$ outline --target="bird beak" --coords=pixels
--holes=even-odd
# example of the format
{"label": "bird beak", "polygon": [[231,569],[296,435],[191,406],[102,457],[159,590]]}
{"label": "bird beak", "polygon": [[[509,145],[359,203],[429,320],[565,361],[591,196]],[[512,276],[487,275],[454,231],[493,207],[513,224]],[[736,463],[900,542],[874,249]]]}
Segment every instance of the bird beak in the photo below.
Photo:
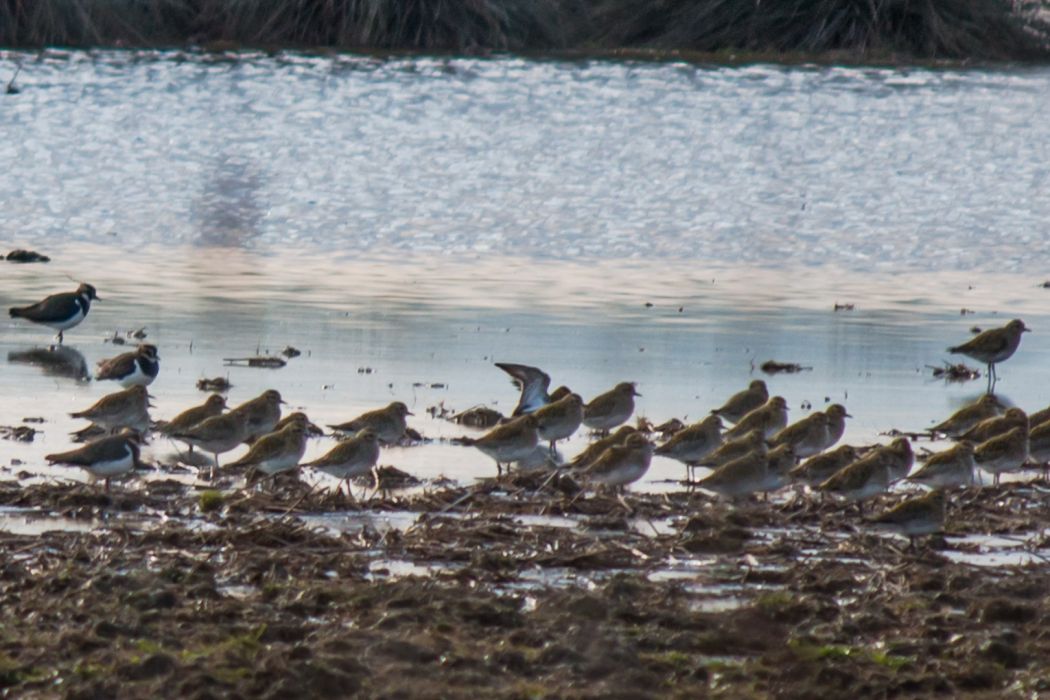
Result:
{"label": "bird beak", "polygon": [[415,414],[409,411],[405,413],[409,416],[414,416]]}
{"label": "bird beak", "polygon": [[853,418],[853,416],[851,414],[847,413],[845,413],[844,416],[849,418]]}

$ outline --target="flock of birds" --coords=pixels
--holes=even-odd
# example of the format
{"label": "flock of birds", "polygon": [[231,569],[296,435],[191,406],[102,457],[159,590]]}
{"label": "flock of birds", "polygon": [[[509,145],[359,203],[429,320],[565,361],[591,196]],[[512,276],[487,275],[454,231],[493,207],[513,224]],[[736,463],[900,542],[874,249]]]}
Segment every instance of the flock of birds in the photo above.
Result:
{"label": "flock of birds", "polygon": [[[550,464],[592,489],[622,489],[647,473],[654,454],[684,463],[690,485],[731,498],[775,491],[796,483],[861,504],[902,479],[931,488],[929,494],[907,499],[870,522],[912,537],[939,531],[943,525],[947,489],[978,484],[980,471],[991,473],[998,484],[1000,474],[1021,469],[1028,461],[1050,462],[1050,407],[1031,415],[1002,405],[992,393],[996,364],[1013,356],[1027,327],[1015,319],[1002,327],[987,330],[949,351],[965,355],[988,365],[988,393],[929,430],[930,435],[956,439],[954,446],[933,454],[912,474],[915,455],[907,437],[867,449],[838,445],[850,414],[838,403],[789,424],[786,399],[769,395],[766,383],[756,379],[699,422],[679,428],[657,446],[644,431],[625,425],[635,410],[636,384],[625,381],[589,401],[563,386],[548,394],[551,378],[538,368],[520,364],[496,363],[520,387],[520,399],[511,416],[478,438],[463,440],[495,460],[500,475],[505,465],[530,459],[549,444]],[[167,421],[151,422],[147,386],[158,376],[160,360],[155,346],[141,343],[135,350],[99,363],[95,379],[115,381],[124,387],[71,416],[88,420],[102,436],[70,451],[47,455],[48,462],[80,466],[109,485],[110,478],[132,472],[140,463],[140,443],[152,429],[213,456],[212,476],[220,466],[220,455],[248,443],[248,452],[223,469],[246,468],[259,475],[272,475],[304,467],[312,467],[346,482],[349,496],[351,479],[374,473],[382,445],[398,444],[406,435],[409,408],[399,401],[331,427],[343,439],[321,458],[302,464],[308,436],[319,431],[301,411],[282,417],[282,395],[272,389],[230,410],[218,393]],[[10,310],[10,315],[56,329],[61,344],[62,333],[83,321],[97,295],[93,286],[82,283],[75,292],[55,294],[33,305]],[[592,430],[599,438],[567,464],[554,464],[556,443],[570,437],[583,427]],[[694,482],[693,468],[712,469],[710,474]]]}

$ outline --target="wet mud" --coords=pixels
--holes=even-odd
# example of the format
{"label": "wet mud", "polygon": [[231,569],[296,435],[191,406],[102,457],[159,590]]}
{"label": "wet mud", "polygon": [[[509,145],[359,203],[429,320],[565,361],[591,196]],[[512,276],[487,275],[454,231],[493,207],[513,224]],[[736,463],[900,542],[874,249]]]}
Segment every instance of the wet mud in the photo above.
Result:
{"label": "wet mud", "polygon": [[[4,556],[0,576],[0,604],[5,612],[0,641],[0,685],[8,695],[26,697],[477,697],[743,697],[1031,696],[1048,689],[1050,567],[1041,552],[1050,511],[1047,486],[1041,481],[968,491],[954,499],[945,534],[918,542],[870,533],[855,510],[807,498],[729,503],[695,492],[613,495],[569,494],[528,475],[401,495],[381,491],[366,502],[283,478],[263,490],[204,489],[156,476],[138,487],[116,486],[108,493],[94,485],[0,483],[0,515],[56,520],[56,529],[37,535],[0,531]],[[1018,543],[1024,559],[1001,564],[980,559],[990,536]],[[900,500],[900,494],[878,498],[877,510]],[[72,522],[92,525],[83,532],[60,524]]]}

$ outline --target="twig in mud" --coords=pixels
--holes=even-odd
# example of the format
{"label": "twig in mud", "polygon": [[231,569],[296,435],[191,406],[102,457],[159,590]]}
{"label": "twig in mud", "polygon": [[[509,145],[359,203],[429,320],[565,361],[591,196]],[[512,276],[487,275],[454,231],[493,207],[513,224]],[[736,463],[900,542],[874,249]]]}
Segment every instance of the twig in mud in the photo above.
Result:
{"label": "twig in mud", "polygon": [[962,382],[969,381],[980,378],[981,374],[979,370],[970,367],[962,363],[952,364],[946,361],[943,366],[926,365],[926,367],[932,370],[933,377],[943,379],[948,382]]}
{"label": "twig in mud", "polygon": [[475,496],[478,491],[472,490],[457,499],[451,503],[446,505],[437,512],[441,513],[445,513],[457,507]]}
{"label": "twig in mud", "polygon": [[22,69],[22,64],[18,63],[16,66],[15,72],[7,84],[5,90],[5,94],[12,95],[17,94],[21,91],[16,87],[15,82]]}
{"label": "twig in mud", "polygon": [[797,373],[803,371],[810,371],[814,368],[810,366],[805,366],[795,363],[785,363],[772,360],[768,360],[759,367],[762,371],[768,374],[787,373]]}
{"label": "twig in mud", "polygon": [[297,509],[299,505],[311,495],[314,491],[314,487],[311,487],[297,500],[286,510],[281,514],[280,518],[284,518],[288,516],[292,511]]}
{"label": "twig in mud", "polygon": [[879,434],[891,437],[905,437],[911,440],[934,439],[930,432],[915,432],[899,430],[894,428]]}
{"label": "twig in mud", "polygon": [[285,360],[278,357],[257,355],[257,356],[241,358],[224,358],[223,361],[226,366],[244,366],[256,368],[268,368],[275,369],[284,367],[287,363]]}
{"label": "twig in mud", "polygon": [[196,385],[199,390],[204,391],[213,391],[223,393],[229,391],[232,386],[227,378],[219,377],[213,378],[203,378],[198,380]]}

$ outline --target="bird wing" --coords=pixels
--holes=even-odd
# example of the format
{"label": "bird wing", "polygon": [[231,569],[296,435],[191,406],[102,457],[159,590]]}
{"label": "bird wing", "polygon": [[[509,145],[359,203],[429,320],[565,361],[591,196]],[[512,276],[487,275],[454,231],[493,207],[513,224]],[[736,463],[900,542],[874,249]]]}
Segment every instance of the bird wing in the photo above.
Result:
{"label": "bird wing", "polygon": [[62,453],[52,454],[45,457],[48,462],[69,464],[83,466],[103,461],[115,461],[127,457],[127,442],[125,438],[120,436],[112,436],[97,440],[78,449]]}
{"label": "bird wing", "polygon": [[96,374],[96,379],[100,380],[113,379],[118,379],[133,373],[135,369],[135,362],[137,355],[134,353],[125,353],[112,358],[100,361],[98,367]]}
{"label": "bird wing", "polygon": [[519,402],[512,415],[516,416],[536,410],[547,403],[547,395],[551,379],[546,373],[537,367],[508,363],[496,363],[494,364],[512,377],[512,382],[521,392]]}
{"label": "bird wing", "polygon": [[76,293],[67,292],[49,296],[41,301],[26,307],[11,309],[12,314],[33,321],[59,321],[67,318],[74,314],[80,307],[80,299]]}

